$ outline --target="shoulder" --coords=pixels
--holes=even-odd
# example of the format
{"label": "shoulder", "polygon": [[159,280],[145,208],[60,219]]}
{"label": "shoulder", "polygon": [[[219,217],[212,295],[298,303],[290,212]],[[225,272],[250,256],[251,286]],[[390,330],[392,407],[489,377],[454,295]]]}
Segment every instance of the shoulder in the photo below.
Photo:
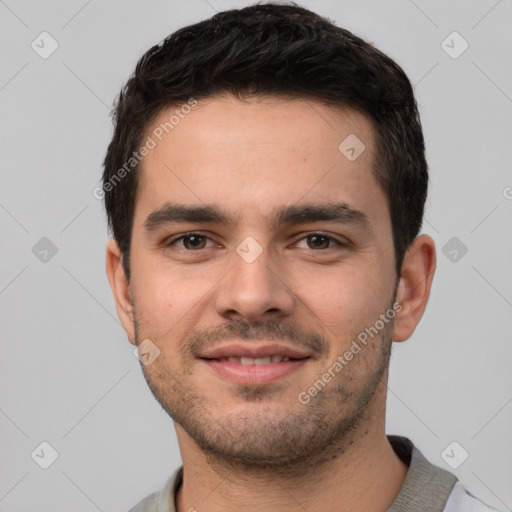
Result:
{"label": "shoulder", "polygon": [[488,506],[467,491],[461,483],[457,481],[449,497],[443,512],[499,512],[499,511]]}
{"label": "shoulder", "polygon": [[156,492],[141,500],[139,503],[129,510],[129,512],[157,512],[158,503],[160,495],[160,492]]}
{"label": "shoulder", "polygon": [[175,503],[176,492],[181,485],[183,476],[183,466],[179,466],[172,474],[161,491],[152,494],[146,497],[129,510],[129,512],[176,512]]}

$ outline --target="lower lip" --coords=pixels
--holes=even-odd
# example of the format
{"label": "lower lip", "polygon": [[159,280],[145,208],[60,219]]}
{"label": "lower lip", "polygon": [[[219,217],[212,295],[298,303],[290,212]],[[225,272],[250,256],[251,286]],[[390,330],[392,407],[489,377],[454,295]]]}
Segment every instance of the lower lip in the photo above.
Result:
{"label": "lower lip", "polygon": [[259,385],[271,383],[290,374],[295,371],[308,361],[309,358],[276,363],[271,363],[264,365],[244,365],[227,361],[223,361],[202,359],[212,370],[222,377],[238,384],[243,385]]}

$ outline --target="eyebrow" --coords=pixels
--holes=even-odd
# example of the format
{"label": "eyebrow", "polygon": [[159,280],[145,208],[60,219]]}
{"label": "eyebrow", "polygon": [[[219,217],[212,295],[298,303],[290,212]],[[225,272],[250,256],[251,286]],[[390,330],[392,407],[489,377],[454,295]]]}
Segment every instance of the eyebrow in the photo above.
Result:
{"label": "eyebrow", "polygon": [[[272,230],[280,226],[291,226],[306,223],[325,221],[357,226],[371,234],[373,233],[372,225],[368,216],[362,211],[352,207],[346,203],[333,203],[290,205],[276,207],[267,221],[267,227]],[[170,224],[181,223],[219,224],[225,226],[232,227],[238,223],[240,215],[233,217],[215,205],[189,205],[166,202],[158,209],[148,215],[143,225],[144,233],[149,236],[161,228]]]}

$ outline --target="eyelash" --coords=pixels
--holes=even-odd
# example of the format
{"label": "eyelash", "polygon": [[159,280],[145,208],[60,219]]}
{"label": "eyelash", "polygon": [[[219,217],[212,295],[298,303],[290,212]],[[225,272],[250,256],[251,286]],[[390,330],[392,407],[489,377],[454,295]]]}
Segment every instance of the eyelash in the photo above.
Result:
{"label": "eyelash", "polygon": [[[164,248],[169,248],[177,242],[186,238],[197,236],[211,240],[211,238],[204,234],[200,232],[188,232],[180,235],[169,240],[164,243]],[[335,238],[330,235],[320,232],[311,232],[299,239],[299,241],[314,236],[320,236],[328,239],[333,242],[339,247],[345,248],[351,245],[347,242],[343,242]],[[199,249],[195,251],[184,248],[179,248],[188,252],[199,252],[204,249]],[[329,247],[326,249],[319,249],[319,251],[325,251],[334,247]]]}

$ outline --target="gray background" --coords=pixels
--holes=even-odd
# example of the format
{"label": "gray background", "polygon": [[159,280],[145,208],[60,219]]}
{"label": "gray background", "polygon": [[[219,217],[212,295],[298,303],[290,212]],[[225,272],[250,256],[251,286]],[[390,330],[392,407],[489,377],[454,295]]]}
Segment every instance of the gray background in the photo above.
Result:
{"label": "gray background", "polygon": [[[172,422],[151,395],[117,317],[104,268],[105,247],[108,237],[102,204],[91,194],[101,176],[101,163],[111,136],[109,108],[143,52],[177,28],[207,18],[215,12],[251,2],[210,0],[136,2],[95,0],[30,1],[0,0],[0,70],[1,162],[0,215],[1,230],[0,319],[2,357],[0,376],[0,510],[4,512],[125,511],[142,497],[158,488],[181,462]],[[408,435],[431,461],[454,472],[469,490],[500,510],[512,510],[512,339],[511,219],[512,215],[511,135],[512,115],[512,1],[301,1],[301,5],[314,9],[371,42],[397,60],[415,84],[426,140],[432,182],[423,231],[434,237],[438,251],[438,265],[429,307],[411,341],[395,345],[391,366],[387,432]],[[441,43],[456,30],[470,46],[458,59],[448,54]],[[60,46],[45,60],[31,48],[32,40],[49,50],[50,40],[40,43],[40,32],[48,31]],[[452,471],[441,455],[454,440],[459,444],[447,449],[452,461],[460,460],[465,449],[470,457]],[[45,440],[59,453],[56,461],[45,470],[36,463],[51,462],[48,447],[32,453]],[[463,40],[451,37],[445,43],[453,54],[462,48]],[[44,253],[50,246],[46,236],[58,251]]]}

